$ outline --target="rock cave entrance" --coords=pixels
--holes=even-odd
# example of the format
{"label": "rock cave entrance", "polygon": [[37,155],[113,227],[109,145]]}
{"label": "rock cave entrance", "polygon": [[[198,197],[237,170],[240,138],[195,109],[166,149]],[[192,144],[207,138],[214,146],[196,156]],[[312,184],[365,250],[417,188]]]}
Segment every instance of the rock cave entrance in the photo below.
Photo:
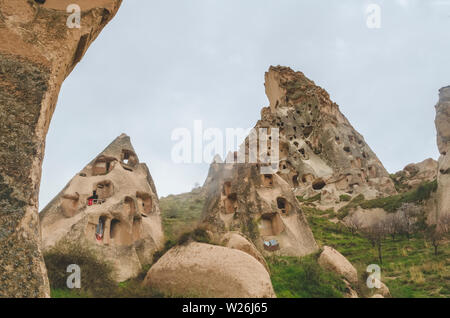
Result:
{"label": "rock cave entrance", "polygon": [[273,175],[271,174],[265,174],[263,175],[262,176],[262,180],[263,186],[268,187],[272,187],[273,185]]}
{"label": "rock cave entrance", "polygon": [[124,210],[126,214],[127,215],[131,216],[135,214],[136,211],[135,202],[132,197],[126,197],[124,201]]}
{"label": "rock cave entrance", "polygon": [[133,241],[136,241],[141,239],[141,233],[142,223],[142,219],[139,217],[134,217],[133,220],[132,233],[133,237]]}
{"label": "rock cave entrance", "polygon": [[292,178],[292,182],[294,186],[295,187],[299,187],[299,183],[298,178],[299,177],[298,174],[294,175]]}
{"label": "rock cave entrance", "polygon": [[104,175],[108,174],[113,168],[115,159],[116,158],[114,158],[102,156],[98,158],[97,159],[94,164],[92,170],[92,174],[93,176]]}
{"label": "rock cave entrance", "polygon": [[121,162],[127,166],[134,167],[138,162],[136,154],[133,151],[124,149],[125,150],[122,150],[121,158]]}
{"label": "rock cave entrance", "polygon": [[152,200],[151,195],[147,193],[137,192],[136,196],[137,198],[139,213],[144,216],[145,216],[149,215],[152,211]]}
{"label": "rock cave entrance", "polygon": [[103,242],[105,230],[107,218],[106,216],[100,216],[96,229],[95,238],[97,242]]}
{"label": "rock cave entrance", "polygon": [[321,178],[314,180],[314,182],[312,184],[312,188],[315,190],[320,190],[324,188],[326,184],[324,180]]}
{"label": "rock cave entrance", "polygon": [[280,234],[284,231],[284,225],[279,214],[280,213],[266,213],[261,216],[261,235],[264,236],[276,236]]}
{"label": "rock cave entrance", "polygon": [[277,207],[280,211],[283,214],[287,214],[290,210],[290,205],[285,198],[281,197],[278,197],[277,200]]}
{"label": "rock cave entrance", "polygon": [[236,207],[237,199],[237,194],[235,193],[230,193],[225,200],[225,210],[226,214],[232,214],[236,212],[237,206]]}

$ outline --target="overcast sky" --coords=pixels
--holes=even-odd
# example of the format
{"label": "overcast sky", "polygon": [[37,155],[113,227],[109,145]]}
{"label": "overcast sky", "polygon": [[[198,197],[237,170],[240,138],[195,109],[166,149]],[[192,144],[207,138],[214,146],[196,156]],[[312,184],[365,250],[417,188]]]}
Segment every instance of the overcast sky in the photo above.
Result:
{"label": "overcast sky", "polygon": [[[141,161],[148,164],[160,196],[190,191],[196,182],[202,184],[207,174],[209,164],[174,164],[171,159],[171,150],[175,143],[170,137],[174,128],[185,127],[192,130],[194,120],[202,120],[205,128],[252,128],[260,116],[260,109],[269,104],[264,92],[264,74],[271,65],[284,65],[303,72],[318,85],[326,89],[345,115],[379,157],[389,172],[398,171],[409,163],[438,157],[434,120],[439,88],[450,84],[450,1],[390,0],[381,1],[335,0],[125,0],[119,12],[89,49],[85,57],[63,84],[47,139],[40,196],[41,209],[62,189],[67,182],[114,139],[123,132],[129,135]],[[365,10],[371,2],[381,5],[381,29],[368,29]]]}

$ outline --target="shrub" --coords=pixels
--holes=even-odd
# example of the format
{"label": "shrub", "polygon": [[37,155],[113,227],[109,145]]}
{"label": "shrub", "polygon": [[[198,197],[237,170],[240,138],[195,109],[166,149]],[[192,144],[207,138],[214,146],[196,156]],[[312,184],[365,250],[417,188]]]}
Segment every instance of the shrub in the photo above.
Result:
{"label": "shrub", "polygon": [[351,196],[346,194],[341,194],[339,198],[341,202],[347,202],[351,201]]}
{"label": "shrub", "polygon": [[[51,288],[63,294],[69,292],[73,294],[79,294],[109,297],[111,291],[117,286],[113,278],[113,269],[112,265],[99,259],[96,252],[92,249],[82,244],[70,242],[61,242],[44,254],[44,258],[46,265]],[[81,290],[70,290],[67,286],[67,279],[70,274],[67,271],[67,267],[72,264],[77,264],[81,270]]]}

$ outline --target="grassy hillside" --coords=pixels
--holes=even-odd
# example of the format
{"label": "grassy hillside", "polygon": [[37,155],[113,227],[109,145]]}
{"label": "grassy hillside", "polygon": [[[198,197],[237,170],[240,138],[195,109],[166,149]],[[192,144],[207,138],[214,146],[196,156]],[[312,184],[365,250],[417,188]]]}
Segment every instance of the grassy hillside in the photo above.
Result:
{"label": "grassy hillside", "polygon": [[[433,248],[424,238],[422,234],[416,234],[409,241],[404,237],[399,237],[394,240],[387,238],[382,242],[383,264],[379,264],[382,271],[382,280],[389,288],[393,297],[450,297],[450,246],[448,242],[440,247],[440,252],[436,257],[433,253]],[[328,214],[313,208],[305,208],[310,226],[319,245],[327,245],[335,248],[345,256],[354,264],[362,278],[368,265],[379,263],[376,249],[364,238],[358,234],[352,234],[345,226],[331,222]]]}
{"label": "grassy hillside", "polygon": [[160,199],[160,207],[162,215],[163,228],[167,239],[170,240],[174,240],[184,233],[191,231],[195,228],[200,219],[205,199],[205,195],[201,188],[196,188],[191,192],[178,195],[170,195]]}

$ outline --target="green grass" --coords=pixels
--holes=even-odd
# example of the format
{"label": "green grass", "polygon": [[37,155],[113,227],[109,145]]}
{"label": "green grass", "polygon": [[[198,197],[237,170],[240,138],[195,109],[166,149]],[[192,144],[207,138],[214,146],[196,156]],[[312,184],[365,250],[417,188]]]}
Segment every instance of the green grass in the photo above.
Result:
{"label": "green grass", "polygon": [[351,196],[346,194],[343,194],[339,196],[340,202],[347,202],[351,201],[352,196],[351,198]]}
{"label": "green grass", "polygon": [[160,199],[160,206],[162,217],[162,221],[165,235],[168,240],[176,240],[181,234],[195,229],[200,219],[205,200],[205,195],[198,187],[191,192],[178,195],[170,195]]}
{"label": "green grass", "polygon": [[317,264],[317,255],[311,255],[303,258],[289,257],[270,257],[266,259],[270,269],[272,282],[275,291],[278,298],[342,298],[347,290],[346,285],[338,275],[324,270]]}
{"label": "green grass", "polygon": [[[440,252],[436,257],[433,253],[433,247],[426,242],[421,234],[416,234],[409,241],[403,237],[397,238],[394,242],[391,238],[387,238],[382,242],[383,258],[383,264],[381,264],[382,280],[389,288],[393,297],[450,297],[450,250],[450,244],[440,245]],[[320,216],[320,211],[305,210],[315,238],[319,245],[325,245],[333,247],[345,256],[358,270],[363,285],[365,278],[365,270],[369,264],[378,264],[377,251],[369,242],[358,234],[353,235],[346,227],[340,224],[335,224]],[[368,291],[360,290],[363,294]]]}
{"label": "green grass", "polygon": [[297,196],[298,201],[303,202],[313,202],[320,201],[321,199],[321,193],[320,193],[316,195],[307,199],[303,199],[305,198],[302,196]]}
{"label": "green grass", "polygon": [[[57,245],[49,251],[44,254],[44,259],[46,264],[51,290],[51,298],[130,298],[143,297],[147,298],[160,297],[160,293],[142,284],[149,267],[146,265],[138,276],[125,282],[118,284],[113,279],[113,267],[108,263],[101,260],[93,250],[86,246],[75,243],[64,242]],[[81,272],[81,289],[69,289],[66,284],[67,278],[69,274],[66,270],[69,264],[76,264],[80,266]]]}

